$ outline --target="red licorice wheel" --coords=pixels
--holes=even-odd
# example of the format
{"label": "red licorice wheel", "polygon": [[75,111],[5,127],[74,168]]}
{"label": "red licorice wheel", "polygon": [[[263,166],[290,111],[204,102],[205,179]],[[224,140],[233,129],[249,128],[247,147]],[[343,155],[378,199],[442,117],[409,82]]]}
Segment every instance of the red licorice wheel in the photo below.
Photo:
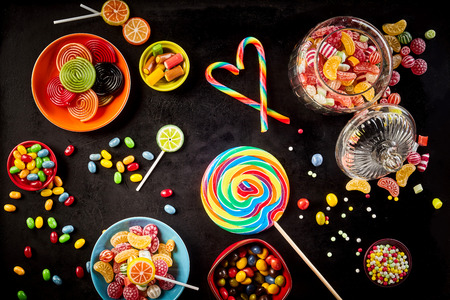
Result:
{"label": "red licorice wheel", "polygon": [[50,80],[47,86],[47,95],[51,102],[56,105],[59,106],[68,106],[76,97],[76,93],[71,92],[64,88],[60,80],[58,75]]}
{"label": "red licorice wheel", "polygon": [[112,46],[108,43],[102,40],[98,39],[91,39],[84,44],[88,48],[92,55],[92,61],[94,65],[97,63],[101,62],[116,63],[117,61],[117,57],[115,52]]}

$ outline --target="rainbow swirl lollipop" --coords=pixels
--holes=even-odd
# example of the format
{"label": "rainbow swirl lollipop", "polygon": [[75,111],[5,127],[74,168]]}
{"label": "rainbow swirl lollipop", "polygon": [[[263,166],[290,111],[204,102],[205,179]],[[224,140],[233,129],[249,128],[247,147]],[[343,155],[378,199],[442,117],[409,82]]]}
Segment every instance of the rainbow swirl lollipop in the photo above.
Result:
{"label": "rainbow swirl lollipop", "polygon": [[248,146],[242,146],[229,149],[218,156],[210,163],[203,176],[201,186],[201,197],[204,208],[211,219],[220,227],[230,232],[245,235],[258,233],[272,226],[282,215],[287,205],[290,191],[288,178],[284,169],[277,159],[269,153],[261,149]]}

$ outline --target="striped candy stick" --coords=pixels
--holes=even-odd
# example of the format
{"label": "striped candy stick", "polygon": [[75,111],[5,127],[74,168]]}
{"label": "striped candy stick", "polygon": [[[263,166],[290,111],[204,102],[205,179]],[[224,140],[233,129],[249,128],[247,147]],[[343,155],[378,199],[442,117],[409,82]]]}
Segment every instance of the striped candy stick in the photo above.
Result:
{"label": "striped candy stick", "polygon": [[236,65],[240,71],[244,69],[243,59],[244,53],[244,49],[249,43],[255,46],[257,50],[259,63],[259,75],[260,97],[260,112],[261,128],[261,132],[266,132],[268,128],[267,119],[267,99],[266,76],[266,64],[264,48],[259,40],[253,37],[248,37],[243,39],[239,45],[237,50],[236,61]]}
{"label": "striped candy stick", "polygon": [[[219,68],[225,69],[231,72],[232,74],[237,75],[239,74],[239,69],[235,66],[229,63],[223,62],[216,62],[209,65],[205,71],[205,76],[207,81],[214,87],[220,91],[253,108],[260,111],[260,103],[257,102],[222,84],[213,78],[212,74],[212,70]],[[269,108],[267,108],[267,115],[285,124],[290,124],[290,119]]]}

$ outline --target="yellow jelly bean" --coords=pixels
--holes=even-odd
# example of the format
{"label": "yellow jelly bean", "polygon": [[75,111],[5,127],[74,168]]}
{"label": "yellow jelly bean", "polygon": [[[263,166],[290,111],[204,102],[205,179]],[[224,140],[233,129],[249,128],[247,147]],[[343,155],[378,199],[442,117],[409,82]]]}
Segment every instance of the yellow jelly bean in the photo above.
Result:
{"label": "yellow jelly bean", "polygon": [[43,218],[40,216],[38,216],[35,221],[35,227],[39,229],[42,228],[44,221],[43,223]]}
{"label": "yellow jelly bean", "polygon": [[112,161],[106,159],[102,159],[100,162],[101,165],[106,168],[111,168],[113,164]]}
{"label": "yellow jelly bean", "polygon": [[39,172],[39,168],[36,167],[30,171],[30,173],[37,174]]}
{"label": "yellow jelly bean", "polygon": [[28,169],[23,169],[25,170],[21,170],[19,174],[19,178],[26,178],[30,172]]}
{"label": "yellow jelly bean", "polygon": [[235,276],[236,281],[241,282],[243,282],[246,278],[246,273],[244,271],[240,271],[236,273],[236,278]]}
{"label": "yellow jelly bean", "polygon": [[260,271],[266,271],[268,269],[266,261],[263,259],[258,259],[256,262],[256,268]]}
{"label": "yellow jelly bean", "polygon": [[246,267],[247,265],[247,258],[245,257],[240,258],[236,263],[236,267],[239,269],[242,269]]}
{"label": "yellow jelly bean", "polygon": [[13,155],[15,159],[19,159],[20,160],[21,159],[21,155],[19,151],[15,150],[13,151]]}
{"label": "yellow jelly bean", "polygon": [[138,182],[142,180],[142,175],[140,174],[134,174],[130,176],[130,180],[133,182]]}
{"label": "yellow jelly bean", "polygon": [[15,159],[14,161],[14,165],[21,170],[25,169],[26,166],[24,162],[18,159]]}
{"label": "yellow jelly bean", "polygon": [[74,247],[76,248],[74,249],[79,249],[84,246],[85,242],[85,239],[81,239],[83,238],[79,239],[75,242]]}
{"label": "yellow jelly bean", "polygon": [[133,161],[134,163],[135,157],[131,155],[130,155],[126,157],[125,157],[122,162],[123,162],[124,165],[127,165],[132,163]]}
{"label": "yellow jelly bean", "polygon": [[48,189],[43,189],[40,194],[43,197],[50,197],[53,193],[51,189],[47,188]]}
{"label": "yellow jelly bean", "polygon": [[26,154],[29,155],[32,159],[36,159],[37,157],[37,153],[33,152],[30,152]]}
{"label": "yellow jelly bean", "polygon": [[125,169],[124,163],[122,161],[118,161],[116,164],[117,171],[121,173],[124,173]]}
{"label": "yellow jelly bean", "polygon": [[5,204],[4,206],[4,210],[7,212],[13,212],[17,209],[16,208],[14,205],[10,204]]}
{"label": "yellow jelly bean", "polygon": [[21,276],[25,274],[25,270],[21,267],[19,266],[15,266],[13,270],[14,270],[15,273]]}
{"label": "yellow jelly bean", "polygon": [[53,205],[53,201],[52,199],[48,199],[45,203],[44,206],[45,210],[49,211],[51,210]]}
{"label": "yellow jelly bean", "polygon": [[107,160],[111,160],[112,156],[107,150],[102,150],[101,152],[101,156],[105,159]]}
{"label": "yellow jelly bean", "polygon": [[317,211],[316,218],[316,222],[320,225],[324,225],[325,223],[325,214],[323,212],[319,211],[318,213]]}
{"label": "yellow jelly bean", "polygon": [[336,195],[332,193],[329,193],[326,197],[326,201],[329,206],[332,207],[336,206],[338,202],[338,200]]}
{"label": "yellow jelly bean", "polygon": [[36,161],[34,160],[30,161],[32,162],[27,163],[26,168],[31,171],[32,170],[35,168],[36,168]]}
{"label": "yellow jelly bean", "polygon": [[17,147],[18,152],[22,155],[25,154],[27,154],[27,151],[25,147],[26,146],[20,145],[18,146]]}
{"label": "yellow jelly bean", "polygon": [[62,187],[54,187],[52,190],[53,194],[56,195],[60,195],[64,192],[64,188]]}
{"label": "yellow jelly bean", "polygon": [[20,199],[21,197],[21,193],[17,191],[12,191],[9,193],[9,197],[13,199]]}
{"label": "yellow jelly bean", "polygon": [[258,256],[258,257],[262,259],[264,259],[268,256],[269,252],[267,248],[263,248],[261,253],[256,255]]}
{"label": "yellow jelly bean", "polygon": [[63,182],[60,176],[56,175],[53,180],[55,186],[57,187],[61,187],[63,184]]}

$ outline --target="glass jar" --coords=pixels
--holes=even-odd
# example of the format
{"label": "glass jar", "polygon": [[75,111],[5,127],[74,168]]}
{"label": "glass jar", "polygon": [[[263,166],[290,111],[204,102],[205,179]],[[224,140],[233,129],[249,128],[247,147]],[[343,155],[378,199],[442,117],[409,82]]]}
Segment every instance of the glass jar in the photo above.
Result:
{"label": "glass jar", "polygon": [[409,153],[415,150],[417,146],[416,139],[416,127],[414,119],[408,111],[400,106],[392,104],[378,104],[357,113],[353,117],[342,130],[337,141],[335,151],[336,160],[339,167],[345,174],[351,178],[355,178],[367,180],[377,179],[399,170],[403,165]]}
{"label": "glass jar", "polygon": [[371,24],[359,18],[348,16],[338,16],[322,22],[309,31],[307,35],[295,46],[290,57],[288,69],[289,80],[294,93],[306,106],[314,111],[324,114],[336,114],[351,113],[365,109],[371,106],[384,94],[392,75],[392,50],[381,32]]}

